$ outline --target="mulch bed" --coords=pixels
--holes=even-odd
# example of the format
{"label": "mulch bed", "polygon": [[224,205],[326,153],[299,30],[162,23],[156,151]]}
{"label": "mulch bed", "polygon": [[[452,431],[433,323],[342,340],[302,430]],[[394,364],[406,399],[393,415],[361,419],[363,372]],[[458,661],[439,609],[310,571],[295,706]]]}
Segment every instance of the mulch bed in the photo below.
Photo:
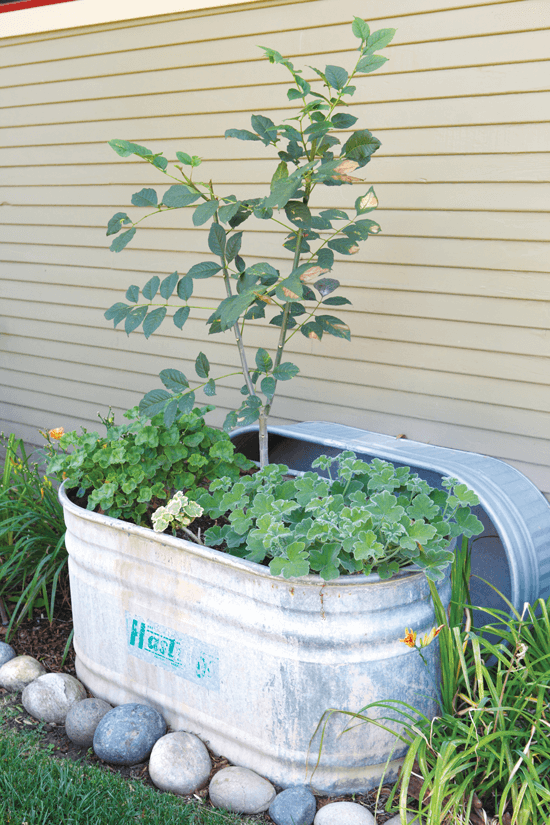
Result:
{"label": "mulch bed", "polygon": [[[75,746],[66,735],[64,725],[39,722],[27,713],[22,706],[20,693],[9,693],[0,687],[0,702],[16,708],[17,714],[4,721],[3,728],[19,731],[35,728],[40,731],[39,745],[54,758],[67,759],[86,765],[91,765],[130,780],[142,782],[160,793],[149,777],[147,763],[126,767],[109,765],[98,758],[92,750]],[[29,655],[41,662],[47,671],[67,673],[76,678],[74,649],[71,645],[63,664],[62,662],[68,639],[72,630],[72,618],[70,606],[66,604],[58,611],[51,625],[43,614],[36,614],[32,620],[24,622],[8,640],[18,655]],[[375,815],[377,788],[367,794],[336,798],[326,797],[318,798],[318,807],[324,806],[330,802],[346,800],[361,804]],[[394,814],[387,814],[383,809],[391,790],[391,786],[383,786],[378,802],[377,825],[382,825]],[[182,799],[209,807],[208,791],[207,787]],[[211,777],[218,771],[230,764],[225,758],[210,754],[213,765]],[[266,813],[247,817],[248,821],[272,823],[271,818]],[[0,641],[4,641],[7,628],[0,624]]]}

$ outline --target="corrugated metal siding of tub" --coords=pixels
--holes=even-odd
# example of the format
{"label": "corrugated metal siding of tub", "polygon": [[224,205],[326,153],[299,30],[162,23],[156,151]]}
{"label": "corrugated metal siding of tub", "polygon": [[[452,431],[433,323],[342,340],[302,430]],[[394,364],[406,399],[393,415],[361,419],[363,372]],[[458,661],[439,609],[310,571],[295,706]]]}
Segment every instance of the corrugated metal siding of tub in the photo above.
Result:
{"label": "corrugated metal siding of tub", "polygon": [[[384,4],[314,0],[294,3],[268,3],[204,14],[178,15],[0,41],[1,240],[0,426],[35,442],[38,426],[95,427],[97,410],[125,409],[158,384],[159,369],[175,366],[190,374],[199,339],[217,375],[230,371],[235,356],[230,336],[207,338],[201,311],[180,332],[166,323],[147,342],[140,331],[129,338],[103,321],[103,310],[122,298],[127,285],[185,269],[205,257],[207,228],[192,228],[190,214],[178,212],[150,220],[122,254],[111,254],[104,226],[115,211],[129,211],[133,218],[144,211],[130,205],[131,195],[145,185],[163,188],[164,178],[138,159],[119,159],[106,144],[113,136],[133,140],[174,158],[176,149],[203,156],[205,176],[219,182],[221,193],[264,195],[275,164],[261,144],[223,139],[225,128],[247,128],[253,112],[278,120],[291,116],[284,68],[268,64],[256,44],[273,46],[299,65],[351,64],[356,46],[349,25],[355,14],[364,14],[374,28],[395,27],[398,31],[383,69],[361,80],[351,110],[384,144],[364,171],[366,182],[375,184],[381,207],[376,215],[384,230],[351,259],[340,259],[337,274],[354,306],[338,313],[352,329],[352,343],[328,337],[318,344],[296,335],[288,355],[300,365],[304,376],[280,386],[273,422],[322,419],[502,458],[520,469],[548,496],[550,490],[549,237],[550,4],[544,0],[493,2],[458,0],[385,0]],[[257,259],[283,266],[280,228],[256,222],[242,248],[248,263]],[[318,207],[349,205],[364,188],[324,188],[315,195]],[[229,379],[218,392],[215,424],[239,401],[237,379]],[[206,305],[222,284],[197,280],[198,302]],[[250,337],[251,346],[266,345],[266,327],[256,326]]]}

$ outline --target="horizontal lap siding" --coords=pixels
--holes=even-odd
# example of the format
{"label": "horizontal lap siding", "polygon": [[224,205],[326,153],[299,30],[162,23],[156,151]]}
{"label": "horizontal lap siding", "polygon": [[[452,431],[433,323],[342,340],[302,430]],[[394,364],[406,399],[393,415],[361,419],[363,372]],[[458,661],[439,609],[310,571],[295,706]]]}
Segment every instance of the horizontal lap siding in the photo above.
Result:
{"label": "horizontal lap siding", "polygon": [[[327,419],[436,444],[490,454],[516,465],[550,496],[550,332],[550,221],[550,4],[543,0],[389,0],[373,6],[372,27],[398,28],[388,63],[377,73],[359,80],[350,109],[384,144],[362,175],[376,187],[383,235],[372,238],[353,259],[340,259],[335,271],[353,305],[337,313],[352,329],[352,343],[326,337],[318,344],[296,335],[287,355],[303,369],[297,380],[279,385],[273,420]],[[227,372],[236,358],[230,335],[207,337],[203,321],[219,293],[220,281],[196,281],[196,297],[204,307],[179,333],[167,323],[150,339],[111,328],[101,314],[122,296],[127,285],[185,269],[205,257],[207,229],[191,227],[191,209],[151,219],[119,256],[109,252],[104,225],[119,209],[139,218],[145,211],[129,206],[132,193],[147,185],[163,191],[170,182],[140,161],[118,158],[106,144],[113,136],[133,140],[173,158],[178,149],[203,156],[205,172],[224,194],[263,196],[274,168],[268,151],[258,144],[223,139],[226,127],[248,128],[251,113],[266,114],[278,122],[292,115],[284,70],[262,59],[257,43],[276,48],[313,75],[306,65],[349,64],[356,58],[349,23],[358,10],[356,0],[310,0],[296,3],[266,3],[206,14],[181,15],[3,40],[0,55],[0,155],[2,235],[0,239],[0,426],[35,442],[37,427],[95,427],[97,411],[126,409],[157,384],[159,369],[176,366],[191,374],[199,345],[212,361],[214,375]],[[285,268],[280,227],[256,222],[245,236],[243,251],[248,263],[264,260]],[[315,206],[349,206],[363,187],[316,190]],[[214,423],[240,401],[237,378],[220,382]],[[264,325],[253,322],[249,331],[251,348],[268,344]]]}

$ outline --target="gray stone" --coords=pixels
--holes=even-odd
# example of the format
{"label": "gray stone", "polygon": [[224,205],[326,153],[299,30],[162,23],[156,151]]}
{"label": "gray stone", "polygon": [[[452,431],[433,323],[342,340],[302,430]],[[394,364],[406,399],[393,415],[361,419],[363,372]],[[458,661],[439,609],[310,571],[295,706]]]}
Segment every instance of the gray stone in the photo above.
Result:
{"label": "gray stone", "polygon": [[192,793],[206,785],[211,771],[212,765],[207,749],[201,740],[195,735],[181,731],[177,731],[166,735],[157,740],[150,755],[148,769],[151,780],[159,789],[181,795]]}
{"label": "gray stone", "polygon": [[23,690],[26,686],[42,675],[46,674],[46,670],[37,660],[30,656],[22,655],[13,658],[0,667],[0,686],[9,691],[15,692]]}
{"label": "gray stone", "polygon": [[85,699],[86,691],[84,687],[76,678],[64,673],[48,673],[39,677],[25,687],[22,693],[22,704],[30,715],[44,722],[63,723],[70,708],[74,703]]}
{"label": "gray stone", "polygon": [[67,714],[65,721],[65,727],[68,738],[75,744],[81,747],[91,747],[93,742],[93,737],[98,724],[108,711],[112,710],[112,706],[103,700],[98,698],[93,698],[89,699],[84,699],[72,705]]}
{"label": "gray stone", "polygon": [[209,789],[210,801],[216,807],[220,807],[236,813],[251,814],[260,813],[267,810],[276,795],[276,791],[271,783],[254,772],[248,769],[240,767],[227,767],[216,773],[210,783]]}
{"label": "gray stone", "polygon": [[152,707],[136,703],[128,703],[116,707],[105,714],[97,726],[93,739],[93,748],[97,756],[108,763],[127,766],[137,764],[147,759],[155,743],[166,731],[166,724],[162,716]]}
{"label": "gray stone", "polygon": [[272,820],[278,825],[310,825],[313,823],[316,811],[316,799],[312,792],[305,786],[299,786],[286,789],[277,795],[271,804],[268,813]]}
{"label": "gray stone", "polygon": [[314,820],[314,825],[377,825],[374,817],[364,806],[351,802],[343,801],[328,804],[321,808],[317,813]]}
{"label": "gray stone", "polygon": [[[386,821],[385,825],[402,825],[401,819],[399,813],[390,819]],[[415,815],[411,812],[406,812],[406,822],[409,823],[412,821]],[[423,823],[423,820],[415,819],[415,825],[418,823]]]}
{"label": "gray stone", "polygon": [[11,645],[0,641],[0,667],[12,659],[16,656],[16,652]]}

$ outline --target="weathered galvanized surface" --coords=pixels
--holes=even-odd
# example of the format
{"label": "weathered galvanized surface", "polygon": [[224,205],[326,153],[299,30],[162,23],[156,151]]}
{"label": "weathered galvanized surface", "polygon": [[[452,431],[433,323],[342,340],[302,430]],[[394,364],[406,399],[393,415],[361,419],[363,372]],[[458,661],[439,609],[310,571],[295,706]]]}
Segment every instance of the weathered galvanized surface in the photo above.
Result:
{"label": "weathered galvanized surface", "polygon": [[[431,674],[416,653],[401,642],[406,626],[425,634],[433,627],[433,613],[424,574],[412,572],[381,583],[377,576],[344,577],[325,583],[317,575],[292,580],[271,576],[267,567],[78,508],[60,491],[66,519],[78,676],[94,694],[114,704],[132,701],[147,702],[159,710],[173,728],[196,733],[214,750],[239,765],[251,768],[283,788],[310,780],[317,790],[333,794],[364,790],[377,784],[391,752],[388,778],[395,776],[403,749],[395,736],[369,724],[338,737],[349,720],[343,716],[333,717],[327,729],[320,766],[312,777],[320,739],[318,734],[312,743],[307,774],[309,742],[324,711],[330,708],[357,711],[371,701],[390,699],[405,700],[430,716],[436,711],[434,675],[437,643],[426,650]],[[449,600],[448,582],[441,587],[443,600]]]}
{"label": "weathered galvanized surface", "polygon": [[[508,611],[508,606],[495,591],[495,586],[521,614],[525,602],[533,603],[538,597],[550,597],[550,504],[529,479],[516,469],[499,460],[483,455],[444,448],[323,421],[311,421],[297,424],[270,427],[270,461],[289,464],[295,470],[308,470],[315,458],[324,453],[334,455],[346,449],[353,450],[359,457],[369,460],[376,456],[399,465],[408,465],[437,488],[443,476],[456,477],[476,492],[482,505],[474,510],[485,526],[484,534],[473,542],[471,593],[473,605]],[[250,458],[257,459],[257,427],[247,427],[233,432],[231,437],[237,448]],[[475,619],[480,623],[495,621],[478,612]]]}

